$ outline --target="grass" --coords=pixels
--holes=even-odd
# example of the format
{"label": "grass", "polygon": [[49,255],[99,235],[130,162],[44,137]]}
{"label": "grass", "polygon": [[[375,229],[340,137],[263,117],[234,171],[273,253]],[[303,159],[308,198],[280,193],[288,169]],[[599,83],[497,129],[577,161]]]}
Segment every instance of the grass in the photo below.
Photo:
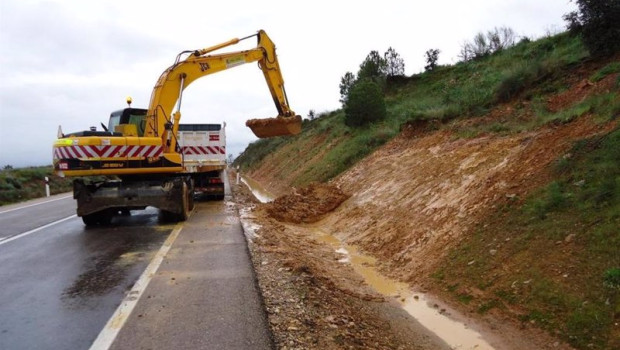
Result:
{"label": "grass", "polygon": [[53,170],[50,165],[45,167],[32,167],[16,169],[5,169],[0,172],[0,205],[3,205],[45,196],[45,177],[48,176],[50,183],[50,190],[51,194],[67,192],[72,190],[71,180],[58,177],[53,174]]}

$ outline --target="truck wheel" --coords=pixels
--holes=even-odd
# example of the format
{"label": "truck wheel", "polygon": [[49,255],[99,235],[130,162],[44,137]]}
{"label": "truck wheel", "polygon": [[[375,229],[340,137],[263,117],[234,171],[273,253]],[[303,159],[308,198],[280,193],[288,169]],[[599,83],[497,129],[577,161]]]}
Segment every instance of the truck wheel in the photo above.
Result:
{"label": "truck wheel", "polygon": [[190,199],[193,195],[189,190],[189,186],[184,181],[183,185],[182,194],[182,209],[181,213],[178,214],[178,221],[185,221],[189,217],[190,207]]}
{"label": "truck wheel", "polygon": [[85,225],[88,226],[94,226],[98,224],[98,220],[97,213],[92,213],[94,214],[90,214],[82,216],[82,220]]}
{"label": "truck wheel", "polygon": [[87,226],[104,225],[109,225],[111,222],[113,214],[109,209],[101,211],[82,216],[83,223]]}

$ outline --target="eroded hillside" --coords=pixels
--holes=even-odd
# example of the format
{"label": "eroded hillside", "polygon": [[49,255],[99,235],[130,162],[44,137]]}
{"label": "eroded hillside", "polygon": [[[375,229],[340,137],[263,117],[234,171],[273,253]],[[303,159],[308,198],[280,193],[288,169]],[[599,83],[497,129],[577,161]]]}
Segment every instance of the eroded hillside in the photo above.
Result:
{"label": "eroded hillside", "polygon": [[[586,61],[507,102],[495,105],[482,114],[453,119],[417,119],[402,123],[397,137],[385,142],[390,129],[384,124],[372,125],[379,131],[380,147],[371,138],[377,132],[362,131],[362,136],[337,131],[338,113],[333,113],[313,122],[310,132],[274,148],[244,172],[277,194],[284,194],[313,180],[323,181],[327,178],[351,198],[313,225],[376,258],[383,274],[441,296],[454,306],[500,328],[502,324],[524,329],[541,329],[577,348],[613,348],[619,346],[620,296],[607,279],[620,264],[620,237],[616,228],[620,226],[618,136],[618,116],[620,112],[618,61],[616,57],[605,61]],[[377,147],[372,153],[366,147],[358,160],[349,146],[361,144]],[[396,96],[406,98],[405,87]]]}

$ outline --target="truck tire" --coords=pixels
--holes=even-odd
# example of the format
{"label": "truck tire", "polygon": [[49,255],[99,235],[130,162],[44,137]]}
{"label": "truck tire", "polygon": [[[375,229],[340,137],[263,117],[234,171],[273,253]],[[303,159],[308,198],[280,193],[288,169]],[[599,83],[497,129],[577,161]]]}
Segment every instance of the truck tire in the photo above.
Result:
{"label": "truck tire", "polygon": [[185,221],[188,219],[190,211],[191,211],[191,206],[190,202],[193,201],[189,198],[192,197],[193,199],[193,194],[190,190],[190,187],[187,182],[183,182],[182,199],[182,209],[181,213],[179,213],[178,217],[178,221]]}
{"label": "truck tire", "polygon": [[93,213],[82,216],[83,223],[87,226],[105,225],[109,225],[111,222],[113,214],[111,211],[107,210],[97,212]]}

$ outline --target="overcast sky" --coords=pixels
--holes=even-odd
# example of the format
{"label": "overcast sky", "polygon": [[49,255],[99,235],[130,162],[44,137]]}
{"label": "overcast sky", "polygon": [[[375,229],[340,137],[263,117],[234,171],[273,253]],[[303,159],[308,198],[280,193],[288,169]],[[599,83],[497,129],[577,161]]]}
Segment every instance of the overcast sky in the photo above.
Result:
{"label": "overcast sky", "polygon": [[[562,15],[576,8],[569,0],[506,0],[360,1],[207,1],[144,1],[0,0],[0,167],[10,164],[16,167],[51,164],[51,147],[60,124],[64,132],[80,131],[107,121],[111,112],[125,107],[125,96],[133,96],[133,107],[147,108],[153,86],[163,70],[169,66],[180,51],[210,46],[237,37],[243,37],[264,29],[275,43],[291,108],[305,118],[310,109],[321,112],[339,108],[339,81],[346,71],[357,72],[359,65],[372,49],[382,54],[391,46],[404,58],[406,75],[422,72],[424,64],[424,52],[431,48],[441,49],[439,63],[455,63],[461,45],[477,33],[498,26],[510,26],[518,35],[535,38],[563,30]],[[256,64],[247,64],[196,81],[183,94],[182,123],[227,123],[228,152],[237,156],[255,137],[245,126],[246,119],[275,117],[277,113],[261,73]],[[235,51],[256,45],[254,38],[234,47]]]}

